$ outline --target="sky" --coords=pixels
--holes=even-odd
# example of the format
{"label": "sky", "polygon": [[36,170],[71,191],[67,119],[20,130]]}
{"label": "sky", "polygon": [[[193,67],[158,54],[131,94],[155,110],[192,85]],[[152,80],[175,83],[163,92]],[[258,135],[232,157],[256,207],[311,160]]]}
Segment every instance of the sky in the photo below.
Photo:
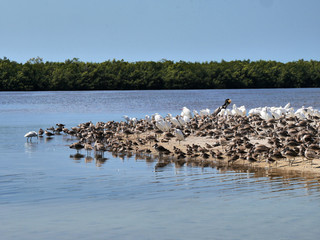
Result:
{"label": "sky", "polygon": [[26,62],[31,58],[40,57],[45,61],[63,62],[67,59],[79,58],[82,62],[101,62],[114,59],[132,62],[139,61],[160,61],[164,59],[175,61],[185,61],[192,62],[246,60],[256,61],[261,60],[273,60],[283,62],[296,61],[300,59],[320,61],[320,0],[315,0],[0,0],[0,58],[6,57],[13,61]]}

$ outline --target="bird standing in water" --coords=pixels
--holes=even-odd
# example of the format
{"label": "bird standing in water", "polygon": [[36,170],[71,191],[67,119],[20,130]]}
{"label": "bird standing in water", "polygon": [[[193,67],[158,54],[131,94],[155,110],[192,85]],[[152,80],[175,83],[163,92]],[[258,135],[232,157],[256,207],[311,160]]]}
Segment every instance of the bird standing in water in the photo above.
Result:
{"label": "bird standing in water", "polygon": [[30,138],[30,141],[32,141],[32,137],[37,137],[38,139],[38,135],[35,131],[31,131],[27,133],[23,136],[27,138],[27,143],[29,140]]}
{"label": "bird standing in water", "polygon": [[212,115],[213,116],[215,116],[219,114],[219,113],[222,109],[226,109],[231,102],[231,99],[226,99],[224,104],[220,107],[216,109]]}

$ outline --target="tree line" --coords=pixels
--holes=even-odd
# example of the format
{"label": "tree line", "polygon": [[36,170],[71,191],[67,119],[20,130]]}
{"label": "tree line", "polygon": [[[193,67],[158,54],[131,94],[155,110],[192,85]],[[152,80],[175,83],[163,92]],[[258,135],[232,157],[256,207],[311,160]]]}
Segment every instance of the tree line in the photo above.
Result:
{"label": "tree line", "polygon": [[156,61],[150,61],[128,62],[121,60],[109,60],[101,63],[83,62],[76,58],[62,62],[45,62],[39,57],[31,59],[25,63],[19,63],[10,60],[5,57],[0,60],[0,91],[41,91],[45,90],[49,91],[60,90],[134,90],[169,89],[227,89],[250,88],[289,88],[312,87],[320,87],[320,62],[311,60],[309,61],[302,60],[284,63],[273,61],[266,61],[262,60],[258,61],[242,60],[231,61],[191,62],[181,61],[177,62],[166,60]]}

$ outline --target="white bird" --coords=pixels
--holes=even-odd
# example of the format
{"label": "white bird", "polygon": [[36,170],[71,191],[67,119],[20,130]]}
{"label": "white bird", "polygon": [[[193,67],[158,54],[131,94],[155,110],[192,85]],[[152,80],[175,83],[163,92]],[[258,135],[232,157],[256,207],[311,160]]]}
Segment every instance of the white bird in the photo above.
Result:
{"label": "white bird", "polygon": [[127,124],[130,120],[130,118],[126,115],[125,115],[122,117],[126,120]]}
{"label": "white bird", "polygon": [[183,116],[183,119],[185,123],[187,123],[191,122],[190,118],[187,116]]}
{"label": "white bird", "polygon": [[31,131],[27,133],[23,136],[27,138],[27,142],[30,138],[30,141],[32,141],[32,137],[37,137],[38,139],[38,135],[35,131]]}
{"label": "white bird", "polygon": [[320,117],[320,113],[319,110],[314,110],[313,116]]}
{"label": "white bird", "polygon": [[163,132],[167,131],[166,130],[166,127],[164,121],[162,120],[158,120],[158,122],[157,120],[155,124],[157,128]]}
{"label": "white bird", "polygon": [[197,111],[195,110],[193,110],[193,112],[194,116],[195,116],[199,115]]}
{"label": "white bird", "polygon": [[153,115],[154,120],[156,121],[163,120],[163,118],[160,114],[156,113]]}
{"label": "white bird", "polygon": [[147,115],[146,114],[145,119],[148,123],[151,123],[151,119],[149,115]]}
{"label": "white bird", "polygon": [[306,119],[307,117],[307,112],[306,112],[304,107],[299,108],[295,113],[295,116],[301,119]]}
{"label": "white bird", "polygon": [[184,117],[178,116],[178,119],[177,119],[179,122],[181,126],[185,125],[186,123],[183,118]]}
{"label": "white bird", "polygon": [[170,122],[166,120],[165,122],[164,120],[165,130],[168,131],[171,129],[171,122]]}
{"label": "white bird", "polygon": [[135,118],[131,118],[130,121],[133,126],[136,126],[138,120],[136,119],[138,118],[133,117]]}
{"label": "white bird", "polygon": [[264,107],[260,113],[261,118],[267,121],[273,118],[273,117],[268,108],[266,107]]}
{"label": "white bird", "polygon": [[246,107],[245,106],[241,106],[238,108],[241,113],[242,116],[246,116]]}
{"label": "white bird", "polygon": [[182,111],[180,115],[183,117],[186,116],[191,119],[193,117],[191,112],[190,109],[186,108],[188,107],[184,107],[183,106]]}
{"label": "white bird", "polygon": [[174,130],[175,134],[176,137],[179,142],[180,145],[180,142],[184,140],[185,138],[184,134],[183,133],[180,129],[176,129]]}
{"label": "white bird", "polygon": [[226,110],[227,109],[221,109],[221,110],[218,114],[218,116],[225,116]]}
{"label": "white bird", "polygon": [[157,121],[156,122],[156,127],[159,129],[164,132],[169,131],[171,127],[171,123],[167,121],[161,120]]}
{"label": "white bird", "polygon": [[237,108],[236,104],[233,104],[232,110],[231,111],[232,115],[238,115],[242,116],[242,112]]}
{"label": "white bird", "polygon": [[261,110],[261,108],[252,108],[254,109],[250,109],[248,113],[249,116],[254,115],[259,115]]}
{"label": "white bird", "polygon": [[200,116],[206,116],[210,115],[210,109],[207,108],[205,109],[200,110]]}
{"label": "white bird", "polygon": [[177,118],[175,118],[171,116],[169,119],[174,126],[181,127],[181,125]]}
{"label": "white bird", "polygon": [[286,104],[284,108],[287,109],[289,109],[291,104],[289,103],[287,104]]}
{"label": "white bird", "polygon": [[273,118],[278,119],[282,116],[276,111],[271,111],[271,113],[273,117]]}

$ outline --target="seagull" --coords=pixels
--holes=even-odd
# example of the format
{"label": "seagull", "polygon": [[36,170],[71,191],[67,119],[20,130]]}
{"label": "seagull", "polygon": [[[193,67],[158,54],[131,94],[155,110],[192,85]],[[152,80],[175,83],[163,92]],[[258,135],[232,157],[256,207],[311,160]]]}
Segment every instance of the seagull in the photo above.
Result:
{"label": "seagull", "polygon": [[30,141],[32,141],[32,137],[37,137],[38,139],[38,135],[35,131],[31,131],[27,133],[23,136],[27,138],[27,143],[30,138]]}

